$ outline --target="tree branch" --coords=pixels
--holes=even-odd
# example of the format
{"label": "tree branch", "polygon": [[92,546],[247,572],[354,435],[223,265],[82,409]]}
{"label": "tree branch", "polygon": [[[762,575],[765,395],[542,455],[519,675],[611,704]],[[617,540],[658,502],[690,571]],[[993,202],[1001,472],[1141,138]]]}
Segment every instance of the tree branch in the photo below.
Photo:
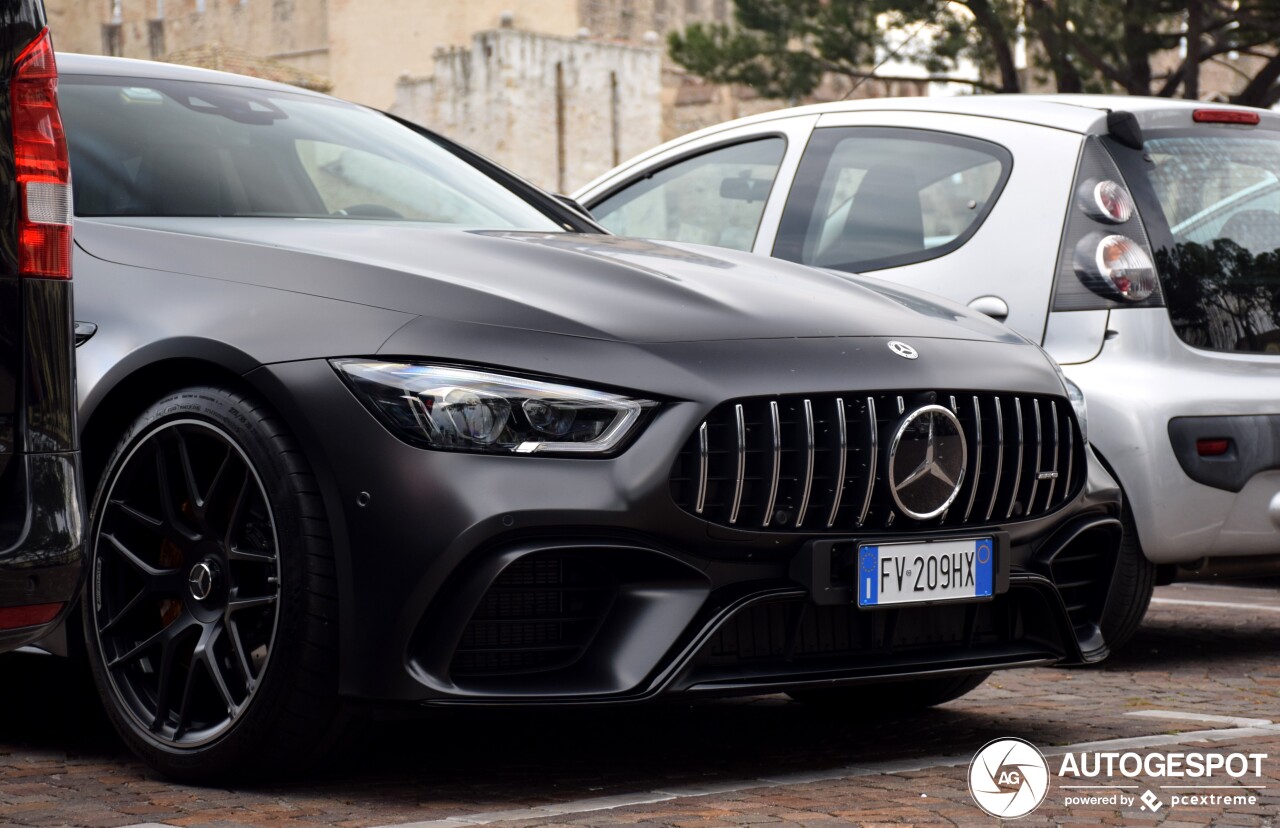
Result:
{"label": "tree branch", "polygon": [[856,79],[877,80],[888,82],[922,82],[955,83],[969,86],[973,88],[996,93],[1005,91],[1000,85],[985,81],[951,76],[934,74],[919,76],[885,75],[874,72],[856,70],[843,65],[828,61],[823,61],[820,65],[828,72]]}
{"label": "tree branch", "polygon": [[[1128,91],[1132,91],[1130,79],[1099,55],[1076,33],[1065,26],[1059,27],[1054,25],[1060,36],[1069,41],[1074,50],[1107,78]],[[1048,12],[1049,8],[1046,0],[1027,0],[1028,4],[1038,11]],[[1149,94],[1149,90],[1143,90],[1141,94]]]}

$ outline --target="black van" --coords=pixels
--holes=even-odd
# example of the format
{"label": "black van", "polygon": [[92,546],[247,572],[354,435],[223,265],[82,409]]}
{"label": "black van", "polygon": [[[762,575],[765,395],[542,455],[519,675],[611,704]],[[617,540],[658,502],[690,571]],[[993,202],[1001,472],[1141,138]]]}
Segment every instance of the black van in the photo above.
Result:
{"label": "black van", "polygon": [[[68,154],[57,102],[57,71],[42,0],[8,0],[0,5],[0,472],[0,653],[38,641],[56,627],[73,602],[81,582],[84,524],[82,486],[76,416],[71,268],[71,204]],[[55,641],[45,648],[61,649]]]}

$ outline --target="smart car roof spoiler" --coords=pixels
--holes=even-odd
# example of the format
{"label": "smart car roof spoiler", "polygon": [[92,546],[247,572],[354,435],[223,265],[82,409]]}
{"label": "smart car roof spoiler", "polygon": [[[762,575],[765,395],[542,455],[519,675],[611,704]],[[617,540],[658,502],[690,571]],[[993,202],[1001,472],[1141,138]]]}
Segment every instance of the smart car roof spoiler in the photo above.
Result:
{"label": "smart car roof spoiler", "polygon": [[1122,144],[1136,150],[1141,150],[1144,144],[1144,140],[1141,128],[1135,115],[1127,111],[1112,110],[1108,112],[1106,121],[1109,134]]}

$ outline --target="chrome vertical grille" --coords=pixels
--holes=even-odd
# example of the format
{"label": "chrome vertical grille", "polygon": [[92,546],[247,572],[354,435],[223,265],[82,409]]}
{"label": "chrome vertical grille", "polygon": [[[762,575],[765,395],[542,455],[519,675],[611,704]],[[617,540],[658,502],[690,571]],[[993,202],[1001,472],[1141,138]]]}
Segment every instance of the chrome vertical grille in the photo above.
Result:
{"label": "chrome vertical grille", "polygon": [[[672,493],[679,506],[712,522],[745,530],[835,532],[930,529],[1022,520],[1050,512],[1074,497],[1083,483],[1083,456],[1072,407],[1064,397],[978,393],[959,391],[795,396],[747,399],[718,406],[688,440],[671,474]],[[946,405],[959,416],[969,449],[968,463],[961,489],[952,508],[940,517],[921,522],[896,512],[886,479],[888,444],[904,416],[929,403]]]}

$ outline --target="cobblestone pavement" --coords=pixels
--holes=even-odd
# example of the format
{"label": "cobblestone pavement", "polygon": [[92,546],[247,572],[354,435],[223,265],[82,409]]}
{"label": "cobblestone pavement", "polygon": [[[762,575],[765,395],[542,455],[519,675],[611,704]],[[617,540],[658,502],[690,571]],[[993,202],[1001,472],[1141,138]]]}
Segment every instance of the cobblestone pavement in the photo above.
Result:
{"label": "cobblestone pavement", "polygon": [[[1054,773],[1064,749],[1267,754],[1260,776],[1213,779],[1234,789],[1192,792],[1159,786],[1205,780],[1154,778],[1077,780],[1089,783],[1133,786],[1122,791],[1064,790],[1058,777],[1041,807],[1016,825],[1088,824],[1280,826],[1280,723],[1280,696],[1280,581],[1244,585],[1182,584],[1161,588],[1146,623],[1132,645],[1101,668],[1020,670],[999,673],[964,699],[916,716],[868,721],[811,709],[780,696],[589,711],[457,711],[376,729],[367,753],[308,779],[232,791],[169,784],[130,758],[105,723],[82,679],[67,663],[23,653],[0,658],[0,825],[368,826],[416,823],[434,826],[705,826],[744,825],[999,824],[976,807],[966,785],[969,761],[977,749],[995,737],[1018,736],[1042,748]],[[1174,805],[1174,795],[1254,796],[1253,804]],[[1122,795],[1132,804],[1068,804],[1067,796]],[[1137,798],[1148,790],[1161,799],[1154,812]]]}

